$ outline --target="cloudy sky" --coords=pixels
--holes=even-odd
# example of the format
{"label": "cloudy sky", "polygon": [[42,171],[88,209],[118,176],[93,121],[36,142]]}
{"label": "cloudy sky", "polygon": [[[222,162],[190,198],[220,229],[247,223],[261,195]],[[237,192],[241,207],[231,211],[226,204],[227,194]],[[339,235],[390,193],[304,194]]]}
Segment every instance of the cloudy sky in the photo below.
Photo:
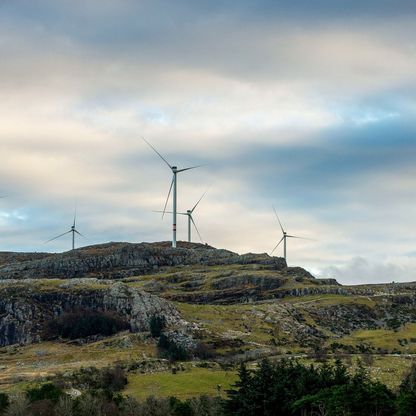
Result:
{"label": "cloudy sky", "polygon": [[[239,252],[270,252],[282,235],[272,209],[274,205],[289,233],[318,240],[289,240],[288,262],[305,267],[319,276],[333,276],[343,283],[354,283],[416,280],[416,7],[414,0],[353,0],[348,2],[329,0],[256,1],[134,0],[0,0],[0,195],[8,195],[0,200],[0,250],[61,251],[70,248],[70,236],[45,244],[48,239],[69,229],[77,204],[79,230],[87,236],[77,244],[92,244],[110,241],[157,241],[170,239],[171,219],[151,212],[162,208],[172,178],[168,168],[140,138],[144,135],[172,163],[182,167],[201,163],[207,166],[180,174],[178,188],[180,211],[190,208],[211,184],[210,190],[194,214],[204,242]],[[186,239],[186,218],[179,218],[178,239]]]}

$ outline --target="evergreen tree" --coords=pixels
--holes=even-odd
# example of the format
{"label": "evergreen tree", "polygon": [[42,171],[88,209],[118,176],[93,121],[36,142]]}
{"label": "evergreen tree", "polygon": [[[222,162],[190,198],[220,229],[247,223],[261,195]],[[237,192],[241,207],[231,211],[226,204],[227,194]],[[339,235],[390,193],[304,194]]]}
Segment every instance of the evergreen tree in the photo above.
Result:
{"label": "evergreen tree", "polygon": [[416,364],[414,363],[411,367],[410,371],[405,377],[402,382],[399,388],[399,392],[397,400],[397,416],[416,416]]}
{"label": "evergreen tree", "polygon": [[225,411],[226,415],[241,416],[256,416],[254,409],[254,404],[255,396],[253,390],[253,380],[250,371],[246,368],[245,364],[241,364],[238,373],[239,380],[234,384],[234,388],[227,391],[228,397],[225,407]]}

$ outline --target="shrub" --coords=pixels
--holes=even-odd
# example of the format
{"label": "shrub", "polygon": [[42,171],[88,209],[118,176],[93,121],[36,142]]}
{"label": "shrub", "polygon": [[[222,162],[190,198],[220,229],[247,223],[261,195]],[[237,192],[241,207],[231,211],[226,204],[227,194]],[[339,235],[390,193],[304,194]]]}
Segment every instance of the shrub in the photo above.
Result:
{"label": "shrub", "polygon": [[198,343],[194,351],[194,356],[204,360],[213,358],[215,355],[215,350],[211,347],[208,345],[204,343]]}
{"label": "shrub", "polygon": [[374,362],[374,358],[372,354],[366,353],[361,355],[361,359],[364,364],[369,367],[373,366]]}
{"label": "shrub", "polygon": [[117,366],[113,368],[98,369],[94,367],[82,368],[77,372],[73,374],[73,384],[80,388],[92,390],[108,390],[110,393],[122,390],[127,383],[127,378],[124,371],[121,367]]}
{"label": "shrub", "polygon": [[77,411],[76,414],[80,416],[102,416],[102,408],[104,403],[102,399],[99,397],[94,396],[88,393],[78,398],[76,407]]}
{"label": "shrub", "polygon": [[171,416],[172,414],[171,407],[168,399],[160,398],[156,398],[152,396],[148,396],[142,404],[142,416]]}
{"label": "shrub", "polygon": [[172,361],[181,361],[189,359],[189,355],[186,349],[180,345],[176,344],[173,340],[169,339],[166,335],[162,333],[160,337],[158,342],[158,346],[160,350],[160,355],[169,359]]}
{"label": "shrub", "polygon": [[189,401],[182,401],[180,400],[175,397],[171,397],[169,400],[170,407],[172,412],[172,415],[177,416],[196,416],[193,411],[191,405]]}
{"label": "shrub", "polygon": [[214,416],[223,416],[223,401],[221,398],[217,397],[203,396],[192,398],[189,402],[193,415]]}
{"label": "shrub", "polygon": [[162,334],[162,332],[166,325],[166,318],[163,316],[156,315],[152,315],[149,321],[149,326],[152,337],[157,338]]}
{"label": "shrub", "polygon": [[69,397],[70,396],[65,395],[61,396],[58,402],[55,407],[55,414],[61,416],[73,416],[73,400]]}
{"label": "shrub", "polygon": [[37,387],[27,390],[27,396],[30,402],[33,402],[43,400],[50,400],[56,403],[63,394],[64,394],[62,390],[53,383],[46,383],[39,387]]}
{"label": "shrub", "polygon": [[52,320],[47,323],[45,333],[45,338],[53,338],[58,336],[70,339],[84,338],[93,335],[98,335],[109,336],[122,330],[128,329],[129,327],[128,323],[119,315],[113,312],[106,311],[102,312],[87,310],[80,310],[76,312],[67,312]]}
{"label": "shrub", "polygon": [[54,403],[53,401],[48,399],[43,399],[45,400],[40,400],[33,402],[30,406],[30,414],[33,416],[52,416],[56,414],[54,408]]}
{"label": "shrub", "polygon": [[102,370],[101,378],[101,382],[103,386],[107,389],[112,392],[117,392],[122,390],[128,381],[124,371],[119,365],[113,368],[109,368]]}
{"label": "shrub", "polygon": [[10,402],[4,413],[5,416],[26,416],[30,415],[29,408],[29,401],[26,395],[20,394],[13,396],[10,398]]}
{"label": "shrub", "polygon": [[130,396],[126,396],[121,404],[122,414],[124,416],[142,416],[142,412],[141,405],[138,401]]}
{"label": "shrub", "polygon": [[7,407],[9,403],[9,399],[6,393],[0,393],[0,413]]}

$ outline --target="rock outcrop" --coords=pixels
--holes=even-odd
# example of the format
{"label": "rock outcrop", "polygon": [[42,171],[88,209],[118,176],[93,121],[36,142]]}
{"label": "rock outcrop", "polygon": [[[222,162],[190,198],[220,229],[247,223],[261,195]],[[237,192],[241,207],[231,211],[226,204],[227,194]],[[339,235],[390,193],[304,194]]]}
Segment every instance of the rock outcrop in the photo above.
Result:
{"label": "rock outcrop", "polygon": [[67,311],[91,310],[98,311],[111,311],[116,312],[128,321],[132,333],[148,329],[149,319],[154,314],[164,316],[169,325],[178,324],[181,320],[179,313],[175,307],[169,302],[156,296],[147,293],[127,286],[122,283],[115,283],[98,287],[92,287],[84,284],[74,285],[70,288],[66,287],[61,287],[39,290],[29,284],[11,285],[4,285],[0,291],[0,346],[4,346],[17,343],[24,344],[40,341],[46,323],[53,318]]}
{"label": "rock outcrop", "polygon": [[110,279],[118,279],[157,271],[164,267],[170,267],[192,265],[204,265],[208,266],[217,265],[248,264],[263,264],[278,270],[287,267],[284,258],[271,257],[266,254],[253,254],[239,255],[228,250],[216,249],[207,245],[190,243],[180,243],[178,248],[174,249],[167,243],[142,243],[138,244],[126,243],[108,243],[79,249],[61,254],[42,255],[38,258],[11,258],[11,261],[0,266],[0,279],[57,278],[94,277]]}

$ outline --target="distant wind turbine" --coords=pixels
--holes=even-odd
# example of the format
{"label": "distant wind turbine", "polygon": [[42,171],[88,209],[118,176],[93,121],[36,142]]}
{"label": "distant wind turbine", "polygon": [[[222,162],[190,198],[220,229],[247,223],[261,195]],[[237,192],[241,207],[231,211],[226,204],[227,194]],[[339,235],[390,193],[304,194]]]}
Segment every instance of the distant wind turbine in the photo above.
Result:
{"label": "distant wind turbine", "polygon": [[77,213],[76,209],[75,209],[73,225],[72,225],[70,230],[51,239],[45,242],[45,244],[52,241],[57,239],[67,234],[72,233],[72,250],[76,249],[75,248],[75,234],[77,234],[83,237],[84,237],[76,228],[76,217]]}
{"label": "distant wind turbine", "polygon": [[280,226],[283,236],[274,248],[270,254],[271,256],[273,253],[278,247],[281,243],[283,240],[284,252],[284,258],[286,261],[287,255],[287,238],[296,238],[300,239],[311,240],[311,239],[303,237],[301,237],[290,235],[287,234],[283,227],[276,211],[274,207],[273,207],[275,214]]}
{"label": "distant wind turbine", "polygon": [[[188,218],[188,242],[192,242],[191,233],[191,231],[192,223],[201,241],[203,244],[203,240],[199,231],[192,216],[192,214],[207,192],[209,190],[205,191],[197,202],[192,209],[188,210],[185,212],[178,212],[179,215],[186,215]],[[167,211],[164,212],[168,213],[172,213],[173,212]],[[160,213],[164,211],[154,211]]]}
{"label": "distant wind turbine", "polygon": [[195,166],[179,169],[175,166],[170,165],[168,161],[143,137],[142,138],[153,150],[167,165],[172,171],[173,175],[171,183],[165,204],[163,211],[162,218],[166,212],[166,208],[173,188],[173,212],[172,210],[173,218],[173,225],[172,229],[173,233],[172,240],[172,247],[176,248],[177,242],[176,238],[177,224],[177,174],[182,172],[196,168],[201,167],[201,165]]}

